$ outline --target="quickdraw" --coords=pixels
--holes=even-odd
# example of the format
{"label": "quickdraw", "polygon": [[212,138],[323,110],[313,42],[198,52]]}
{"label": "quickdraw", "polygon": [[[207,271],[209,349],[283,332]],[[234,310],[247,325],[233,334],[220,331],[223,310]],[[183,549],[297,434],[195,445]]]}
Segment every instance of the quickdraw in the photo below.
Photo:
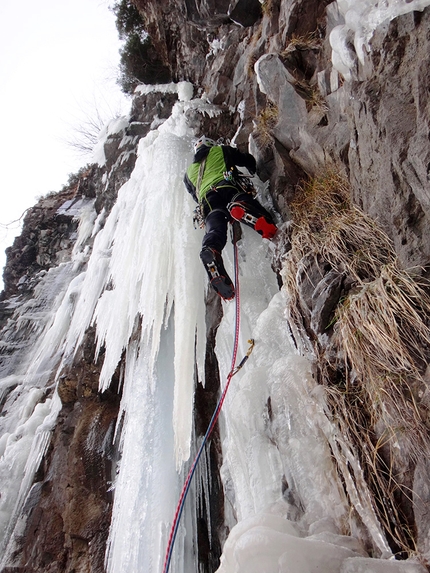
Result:
{"label": "quickdraw", "polygon": [[253,339],[249,339],[247,343],[251,345],[250,346],[246,354],[241,361],[234,369],[232,372],[231,376],[234,376],[244,365],[248,359],[252,352],[255,344],[255,340]]}
{"label": "quickdraw", "polygon": [[201,228],[199,229],[204,229],[205,225],[205,219],[203,213],[203,209],[201,204],[197,204],[199,205],[194,209],[193,214],[193,221],[194,229]]}

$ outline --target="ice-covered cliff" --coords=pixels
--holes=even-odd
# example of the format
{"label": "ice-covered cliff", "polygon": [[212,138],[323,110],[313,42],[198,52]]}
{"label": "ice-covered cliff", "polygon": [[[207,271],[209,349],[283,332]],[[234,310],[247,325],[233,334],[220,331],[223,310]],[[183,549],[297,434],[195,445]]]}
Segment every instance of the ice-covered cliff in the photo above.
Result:
{"label": "ice-covered cliff", "polygon": [[[161,572],[173,516],[185,477],[229,374],[237,314],[234,302],[224,303],[208,290],[198,255],[203,231],[192,226],[193,201],[184,190],[182,176],[192,156],[192,140],[201,132],[250,150],[257,159],[259,177],[255,181],[260,200],[274,213],[281,230],[275,242],[265,241],[246,227],[238,245],[240,309],[239,359],[246,354],[250,338],[256,345],[246,365],[233,377],[218,424],[200,460],[180,524],[170,567],[171,572],[411,572],[427,570],[429,549],[428,384],[428,291],[429,235],[428,168],[429,144],[428,59],[430,15],[425,2],[323,2],[288,0],[181,3],[167,1],[137,2],[157,53],[174,82],[137,88],[128,116],[111,122],[102,132],[92,163],[73,177],[61,192],[43,198],[27,215],[22,234],[9,251],[0,309],[0,473],[1,477],[0,522],[1,571]],[[232,244],[224,252],[228,267],[233,268]]]}

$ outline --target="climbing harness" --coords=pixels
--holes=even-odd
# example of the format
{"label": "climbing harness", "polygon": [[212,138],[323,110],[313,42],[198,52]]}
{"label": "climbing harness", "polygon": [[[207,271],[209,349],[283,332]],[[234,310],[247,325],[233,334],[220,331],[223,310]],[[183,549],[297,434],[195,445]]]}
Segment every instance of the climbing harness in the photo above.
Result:
{"label": "climbing harness", "polygon": [[226,181],[233,183],[235,187],[239,188],[243,192],[252,195],[254,198],[257,194],[257,191],[254,186],[250,178],[241,172],[237,168],[233,167],[227,172],[224,172],[223,176]]}
{"label": "climbing harness", "polygon": [[223,173],[223,179],[210,187],[210,191],[215,191],[216,193],[219,189],[228,188],[232,188],[239,192],[238,194],[246,193],[254,197],[257,195],[257,191],[254,186],[250,178],[241,172],[234,166],[230,170]]}
{"label": "climbing harness", "polygon": [[189,490],[194,473],[201,455],[217,421],[229,387],[232,377],[241,369],[248,359],[253,349],[255,343],[253,339],[247,341],[250,345],[246,354],[237,367],[236,365],[240,326],[240,307],[239,284],[239,269],[237,247],[237,241],[233,239],[234,253],[235,287],[236,294],[235,317],[235,334],[233,348],[233,352],[230,371],[227,377],[225,389],[222,393],[211,419],[208,428],[192,464],[182,489],[174,517],[169,537],[163,569],[163,573],[168,573],[175,540],[185,500]]}
{"label": "climbing harness", "polygon": [[[220,188],[227,187],[232,187],[241,191],[233,197],[232,202],[227,207],[230,212],[230,206],[234,207],[234,203],[235,198],[243,193],[250,194],[253,198],[258,194],[250,178],[242,173],[237,168],[233,167],[230,170],[223,173],[224,181],[227,182],[227,185],[218,184],[211,187],[210,191],[216,191]],[[195,229],[199,228],[204,230],[205,224],[205,220],[203,204],[204,203],[200,202],[199,203],[193,212],[193,225]],[[201,179],[203,176],[205,159],[199,169],[199,178],[197,184],[196,191],[197,197],[199,192],[201,184]],[[247,213],[244,222],[250,225],[254,225],[258,219]],[[233,218],[239,221],[241,219],[232,214]]]}

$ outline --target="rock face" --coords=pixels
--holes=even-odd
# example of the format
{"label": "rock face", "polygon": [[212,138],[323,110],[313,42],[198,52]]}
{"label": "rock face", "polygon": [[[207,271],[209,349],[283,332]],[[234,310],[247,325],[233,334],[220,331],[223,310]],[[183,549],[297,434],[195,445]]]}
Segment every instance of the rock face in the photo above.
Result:
{"label": "rock face", "polygon": [[89,332],[74,366],[62,374],[58,391],[63,405],[48,451],[38,471],[24,510],[28,517],[24,545],[18,549],[14,560],[18,568],[24,563],[30,564],[33,571],[103,571],[108,530],[105,525],[110,519],[112,496],[108,489],[115,472],[113,437],[120,397],[115,391],[102,394],[97,393],[100,369],[94,362],[94,342]]}
{"label": "rock face", "polygon": [[428,42],[429,16],[428,11],[411,13],[392,22],[386,34],[377,33],[372,40],[371,58],[361,73],[371,79],[354,81],[350,88],[350,105],[351,144],[348,154],[354,198],[362,208],[381,223],[393,240],[398,253],[404,266],[427,265],[429,260],[429,209],[428,178],[430,161],[428,144],[429,124],[429,97]]}
{"label": "rock face", "polygon": [[[136,0],[156,50],[176,81],[188,80],[194,84],[196,94],[219,106],[221,112],[215,119],[189,113],[189,124],[199,133],[235,141],[242,150],[248,146],[257,159],[259,176],[269,183],[274,204],[284,221],[290,220],[290,206],[300,182],[334,168],[344,174],[351,183],[353,201],[381,225],[391,239],[403,267],[428,266],[430,257],[428,172],[430,164],[429,117],[429,65],[430,11],[412,12],[397,19],[374,35],[368,60],[347,83],[332,66],[328,36],[340,16],[328,1],[272,0],[262,4],[257,0],[212,1]],[[97,392],[100,364],[94,364],[94,334],[90,329],[80,350],[61,374],[59,389],[61,409],[47,452],[36,474],[23,511],[26,518],[25,532],[16,542],[5,571],[102,572],[112,501],[109,491],[115,459],[111,433],[118,415],[120,391]],[[80,171],[60,193],[42,199],[26,216],[23,233],[9,250],[0,307],[3,349],[0,362],[1,374],[8,377],[19,362],[18,333],[25,337],[15,313],[16,306],[30,302],[44,275],[52,268],[70,261],[78,230],[72,207],[78,201],[93,201],[98,215],[110,212],[122,184],[129,178],[134,166],[138,141],[149,132],[154,121],[161,122],[169,116],[177,94],[136,93],[127,123],[110,133],[103,147],[105,166],[91,165]],[[299,296],[297,306],[304,331],[318,353],[331,350],[330,343],[322,340],[341,297],[352,288],[345,274],[321,260],[302,258],[297,278]],[[200,571],[215,572],[226,534],[223,521],[223,494],[218,468],[221,455],[218,437],[212,443],[212,520],[209,528],[204,515],[199,522]],[[203,434],[218,390],[218,374],[213,342],[220,318],[219,307],[209,319],[206,367],[212,374],[213,385],[196,389],[195,424],[197,435]],[[414,517],[411,504],[402,498],[399,502],[417,532],[418,551],[428,551],[428,518],[424,509]],[[428,464],[422,462],[416,472],[417,496],[428,488]],[[415,467],[403,468],[405,485],[412,486]],[[45,399],[53,394],[49,384]],[[91,250],[91,237],[85,241]]]}
{"label": "rock face", "polygon": [[76,188],[68,188],[60,193],[46,198],[27,212],[24,221],[23,233],[16,240],[13,248],[8,248],[8,263],[4,273],[5,288],[1,295],[3,300],[29,287],[27,283],[31,281],[37,273],[48,270],[51,266],[56,265],[69,258],[74,242],[72,238],[77,226],[70,216],[58,214],[58,209],[66,201],[79,200],[80,194],[76,200]]}

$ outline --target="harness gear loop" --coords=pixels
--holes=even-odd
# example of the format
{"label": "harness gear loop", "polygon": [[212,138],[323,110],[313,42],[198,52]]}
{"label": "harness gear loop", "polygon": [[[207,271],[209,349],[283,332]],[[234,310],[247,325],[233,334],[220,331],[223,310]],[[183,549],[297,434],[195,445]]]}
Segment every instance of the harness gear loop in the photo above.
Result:
{"label": "harness gear loop", "polygon": [[241,172],[234,166],[228,171],[224,173],[224,178],[225,180],[233,183],[236,188],[238,188],[243,192],[252,195],[254,198],[257,194],[257,191],[254,186],[250,178]]}

